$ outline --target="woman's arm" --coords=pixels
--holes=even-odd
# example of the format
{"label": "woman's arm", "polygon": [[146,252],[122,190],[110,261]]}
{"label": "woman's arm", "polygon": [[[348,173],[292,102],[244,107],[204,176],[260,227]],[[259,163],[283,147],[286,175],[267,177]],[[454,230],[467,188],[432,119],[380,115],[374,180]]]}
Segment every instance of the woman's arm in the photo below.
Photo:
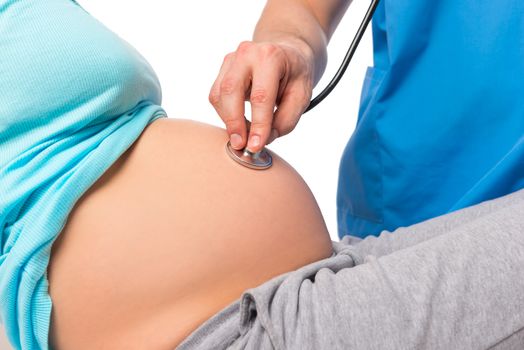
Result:
{"label": "woman's arm", "polygon": [[327,45],[335,30],[350,4],[350,0],[268,0],[256,26],[253,36],[253,42],[271,42],[292,45],[301,49],[304,55],[308,57],[312,55],[315,68],[314,82],[313,87],[319,81],[325,69],[327,62]]}
{"label": "woman's arm", "polygon": [[[291,133],[310,102],[313,87],[318,83],[326,66],[327,58],[326,46],[332,34],[350,3],[342,0],[301,0],[271,0],[267,3],[255,29],[253,40],[241,42],[236,51],[227,54],[209,94],[209,100],[225,123],[233,148],[240,149],[245,147],[254,152],[258,152],[265,145],[271,143],[275,138]],[[244,119],[244,100],[251,101],[252,123],[248,134]]]}

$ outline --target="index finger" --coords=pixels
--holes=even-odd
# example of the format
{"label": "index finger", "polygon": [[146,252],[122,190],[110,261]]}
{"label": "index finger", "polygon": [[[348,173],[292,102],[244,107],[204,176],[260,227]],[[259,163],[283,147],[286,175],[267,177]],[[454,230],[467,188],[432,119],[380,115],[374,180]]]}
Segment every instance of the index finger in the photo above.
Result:
{"label": "index finger", "polygon": [[269,138],[273,119],[273,114],[275,109],[280,80],[283,75],[283,64],[278,61],[275,67],[275,61],[270,61],[253,71],[252,85],[250,98],[252,114],[252,117],[247,148],[254,153],[260,151],[267,142]]}

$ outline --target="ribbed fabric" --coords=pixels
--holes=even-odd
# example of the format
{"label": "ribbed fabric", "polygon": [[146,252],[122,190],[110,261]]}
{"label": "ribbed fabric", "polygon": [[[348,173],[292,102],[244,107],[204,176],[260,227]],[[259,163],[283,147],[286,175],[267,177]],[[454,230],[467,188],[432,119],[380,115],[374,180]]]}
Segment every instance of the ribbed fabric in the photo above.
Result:
{"label": "ribbed fabric", "polygon": [[149,123],[167,115],[161,106],[161,88],[153,69],[135,49],[104,26],[72,0],[31,0],[9,1],[0,0],[0,320],[4,325],[8,339],[15,349],[49,349],[48,338],[52,304],[48,291],[47,269],[52,244],[66,223],[68,215],[78,199],[134,142]]}

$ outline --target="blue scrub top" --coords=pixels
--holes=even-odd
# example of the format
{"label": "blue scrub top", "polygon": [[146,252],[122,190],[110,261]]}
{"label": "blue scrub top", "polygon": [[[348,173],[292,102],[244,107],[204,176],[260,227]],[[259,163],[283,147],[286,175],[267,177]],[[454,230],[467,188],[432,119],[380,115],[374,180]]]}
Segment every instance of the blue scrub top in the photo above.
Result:
{"label": "blue scrub top", "polygon": [[383,230],[390,231],[510,193],[524,187],[524,0],[419,0],[382,0],[373,19],[374,67],[368,68],[362,91],[360,108],[356,128],[344,151],[340,165],[337,201],[339,237],[349,234],[360,237],[379,234]]}

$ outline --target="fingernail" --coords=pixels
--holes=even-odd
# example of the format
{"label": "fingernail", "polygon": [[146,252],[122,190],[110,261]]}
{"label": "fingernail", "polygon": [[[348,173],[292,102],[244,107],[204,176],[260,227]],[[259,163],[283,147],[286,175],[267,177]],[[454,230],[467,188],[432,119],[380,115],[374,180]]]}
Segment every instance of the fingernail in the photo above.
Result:
{"label": "fingernail", "polygon": [[242,147],[242,137],[238,134],[235,133],[230,136],[230,141],[233,148],[238,149]]}
{"label": "fingernail", "polygon": [[248,148],[252,149],[258,146],[259,146],[260,142],[260,136],[256,135],[254,135],[250,137]]}
{"label": "fingernail", "polygon": [[267,144],[268,144],[272,143],[275,139],[279,137],[279,133],[276,129],[272,129],[269,140]]}

